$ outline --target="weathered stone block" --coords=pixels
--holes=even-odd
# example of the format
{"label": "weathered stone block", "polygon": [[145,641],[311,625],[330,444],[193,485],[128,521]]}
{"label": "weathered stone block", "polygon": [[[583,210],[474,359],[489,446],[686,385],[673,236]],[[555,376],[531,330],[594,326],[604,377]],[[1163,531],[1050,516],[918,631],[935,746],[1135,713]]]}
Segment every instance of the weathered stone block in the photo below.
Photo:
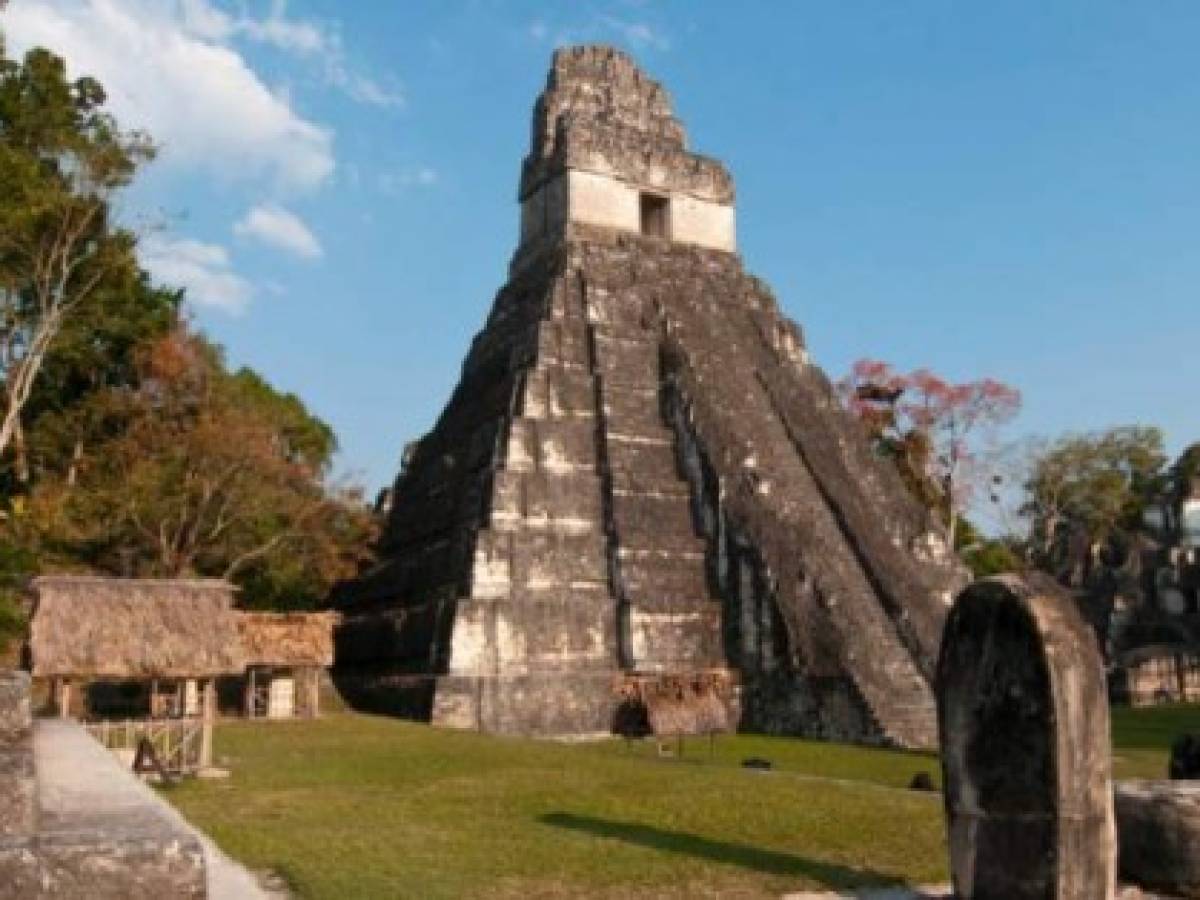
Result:
{"label": "weathered stone block", "polygon": [[436,725],[477,730],[500,734],[556,736],[602,735],[610,733],[617,704],[610,673],[543,673],[485,678],[466,676],[447,676],[437,679],[431,722]]}
{"label": "weathered stone block", "polygon": [[30,678],[28,673],[20,671],[0,671],[0,745],[10,741],[22,740],[29,735],[32,725],[30,695]]}
{"label": "weathered stone block", "polygon": [[199,842],[190,837],[170,836],[158,838],[115,834],[84,833],[46,835],[30,840],[8,842],[0,841],[0,896],[33,900],[130,900],[134,898],[206,898],[207,892],[204,859]]}
{"label": "weathered stone block", "polygon": [[539,369],[532,370],[527,377],[520,413],[528,417],[542,419],[567,418],[593,418],[595,411],[595,391],[591,373],[585,370],[555,369]]}
{"label": "weathered stone block", "polygon": [[952,878],[957,896],[965,900],[1100,900],[1114,896],[1115,836],[1111,794],[1108,708],[1103,669],[1093,632],[1080,615],[1072,599],[1048,578],[1008,576],[977,581],[958,596],[947,623],[937,670],[937,690]]}
{"label": "weathered stone block", "polygon": [[1115,804],[1119,843],[1119,864],[1121,877],[1146,887],[1190,898],[1200,898],[1200,782],[1178,781],[1126,781],[1117,783],[1115,790]]}
{"label": "weathered stone block", "polygon": [[36,788],[31,739],[27,736],[0,748],[0,839],[30,835],[36,826]]}

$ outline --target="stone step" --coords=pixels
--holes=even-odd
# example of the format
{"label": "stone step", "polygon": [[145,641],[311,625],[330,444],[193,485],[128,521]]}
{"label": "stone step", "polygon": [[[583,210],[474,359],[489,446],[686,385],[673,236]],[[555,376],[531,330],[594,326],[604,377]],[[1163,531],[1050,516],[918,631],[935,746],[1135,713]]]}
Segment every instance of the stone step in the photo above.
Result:
{"label": "stone step", "polygon": [[617,433],[641,433],[642,428],[665,427],[660,406],[658,389],[611,385],[605,386],[600,398],[600,406],[608,429]]}
{"label": "stone step", "polygon": [[623,596],[632,601],[693,602],[710,596],[710,588],[706,571],[702,561],[681,560],[684,564],[670,567],[652,567],[634,562],[621,564],[620,579]]}
{"label": "stone step", "polygon": [[626,541],[635,546],[644,545],[645,541],[640,539],[648,535],[666,534],[691,536],[695,534],[690,502],[684,498],[674,496],[628,495],[614,495],[612,505],[613,524],[619,540]]}
{"label": "stone step", "polygon": [[581,323],[574,323],[568,320],[543,320],[537,324],[536,339],[536,357],[539,362],[568,367],[589,368],[591,361],[588,333]]}
{"label": "stone step", "polygon": [[605,447],[608,469],[615,485],[638,485],[668,487],[682,482],[673,442],[664,428],[662,441],[653,443],[643,440],[626,440],[609,438]]}
{"label": "stone step", "polygon": [[596,382],[590,371],[583,369],[576,370],[547,366],[538,366],[526,373],[524,387],[519,400],[518,413],[530,419],[594,418],[596,409]]}
{"label": "stone step", "polygon": [[560,529],[574,533],[601,528],[603,517],[599,476],[592,473],[576,472],[570,473],[522,472],[499,471],[494,475],[490,522],[494,529],[511,530],[520,527]]}
{"label": "stone step", "polygon": [[703,560],[708,549],[705,540],[694,532],[689,534],[679,534],[653,533],[640,536],[640,540],[634,541],[627,535],[618,535],[616,553],[622,564],[631,559],[650,561],[660,559],[665,560],[679,558]]}
{"label": "stone step", "polygon": [[572,419],[542,420],[519,417],[512,421],[505,446],[504,467],[513,471],[543,471],[553,473],[563,473],[576,471],[595,472],[597,467],[597,437],[595,421],[588,419]]}
{"label": "stone step", "polygon": [[649,388],[657,386],[659,379],[659,356],[657,342],[621,339],[609,336],[594,335],[593,345],[595,372],[604,385],[631,385]]}

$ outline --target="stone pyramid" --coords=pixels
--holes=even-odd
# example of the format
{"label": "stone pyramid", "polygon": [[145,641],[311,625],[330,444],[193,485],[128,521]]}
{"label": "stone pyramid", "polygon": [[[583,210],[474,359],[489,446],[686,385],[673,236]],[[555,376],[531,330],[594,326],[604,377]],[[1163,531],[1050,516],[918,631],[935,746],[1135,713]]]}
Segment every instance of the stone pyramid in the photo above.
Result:
{"label": "stone pyramid", "polygon": [[915,746],[937,743],[930,681],[947,606],[961,578],[936,525],[909,496],[890,463],[877,459],[765,285],[745,271],[736,252],[733,182],[721,163],[690,151],[665,91],[622,52],[599,45],[558,50],[534,111],[531,148],[520,179],[521,233],[509,274],[463,364],[461,380],[432,431],[410,448],[393,491],[378,565],[346,591],[338,654],[338,682],[359,704],[452,726],[502,733],[581,735],[608,732],[622,691],[631,681],[708,685],[743,728]]}

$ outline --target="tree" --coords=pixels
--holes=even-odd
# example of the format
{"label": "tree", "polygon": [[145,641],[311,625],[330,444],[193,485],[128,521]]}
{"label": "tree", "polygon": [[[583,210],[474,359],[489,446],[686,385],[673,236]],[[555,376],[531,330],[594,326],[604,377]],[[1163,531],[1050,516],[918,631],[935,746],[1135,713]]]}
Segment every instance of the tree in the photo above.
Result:
{"label": "tree", "polygon": [[1026,500],[1023,510],[1032,522],[1031,534],[1036,562],[1075,587],[1086,581],[1106,547],[1129,538],[1140,529],[1146,504],[1163,493],[1165,485],[1163,469],[1166,461],[1161,430],[1152,427],[1124,426],[1097,432],[1067,435],[1034,451],[1025,485]]}
{"label": "tree", "polygon": [[0,45],[0,374],[3,408],[0,418],[0,458],[21,438],[22,415],[53,342],[73,316],[95,298],[106,279],[135,274],[134,236],[110,222],[110,203],[116,191],[128,184],[139,164],[153,157],[153,146],[143,134],[122,132],[103,108],[106,94],[95,79],[67,80],[63,60],[44,49],[32,49],[20,63],[6,59]]}
{"label": "tree", "polygon": [[894,460],[910,489],[926,506],[939,512],[948,527],[950,546],[957,546],[959,524],[979,482],[988,478],[979,463],[977,442],[1017,415],[1022,401],[1018,390],[991,378],[959,384],[951,383],[923,368],[906,375],[896,372],[887,362],[861,358],[838,386],[848,408],[863,422],[878,451]]}
{"label": "tree", "polygon": [[111,438],[90,448],[79,465],[77,480],[44,478],[34,491],[30,514],[38,524],[46,554],[58,553],[117,574],[166,576],[206,575],[232,579],[251,589],[245,598],[253,605],[314,605],[336,581],[354,573],[373,534],[374,519],[356,492],[327,483],[326,475],[336,444],[327,425],[312,416],[295,396],[279,394],[249,369],[229,374],[217,348],[182,328],[144,348],[138,359],[139,387],[98,391],[86,406],[95,422],[106,422]]}
{"label": "tree", "polygon": [[122,278],[110,277],[99,287],[99,296],[66,321],[44,363],[23,413],[22,443],[14,443],[10,467],[0,467],[0,495],[14,496],[29,489],[31,479],[41,474],[65,476],[73,482],[79,462],[91,444],[112,437],[104,422],[95,420],[89,400],[97,391],[137,387],[137,355],[140,348],[170,333],[178,324],[181,292],[154,287],[144,272],[138,271]]}

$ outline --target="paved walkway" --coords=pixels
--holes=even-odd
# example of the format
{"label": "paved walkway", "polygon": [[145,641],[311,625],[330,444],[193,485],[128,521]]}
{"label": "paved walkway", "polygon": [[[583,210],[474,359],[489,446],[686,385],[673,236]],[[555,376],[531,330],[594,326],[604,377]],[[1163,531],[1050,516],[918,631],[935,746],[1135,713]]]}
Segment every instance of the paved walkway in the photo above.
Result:
{"label": "paved walkway", "polygon": [[143,829],[161,834],[164,830],[181,831],[194,835],[204,850],[209,899],[214,900],[270,900],[251,873],[228,857],[204,834],[187,822],[179,812],[139,779],[120,765],[113,755],[92,738],[75,722],[52,719],[36,721],[34,732],[34,748],[41,830],[63,832],[79,830],[108,829],[125,832]]}
{"label": "paved walkway", "polygon": [[810,892],[791,893],[783,896],[782,900],[953,900],[950,885],[864,889],[850,893]]}
{"label": "paved walkway", "polygon": [[[932,886],[864,889],[851,893],[828,892],[808,892],[790,893],[783,896],[780,900],[955,900],[949,884]],[[1179,899],[1144,891],[1136,887],[1123,885],[1119,887],[1116,893],[1116,900],[1177,900]]]}

